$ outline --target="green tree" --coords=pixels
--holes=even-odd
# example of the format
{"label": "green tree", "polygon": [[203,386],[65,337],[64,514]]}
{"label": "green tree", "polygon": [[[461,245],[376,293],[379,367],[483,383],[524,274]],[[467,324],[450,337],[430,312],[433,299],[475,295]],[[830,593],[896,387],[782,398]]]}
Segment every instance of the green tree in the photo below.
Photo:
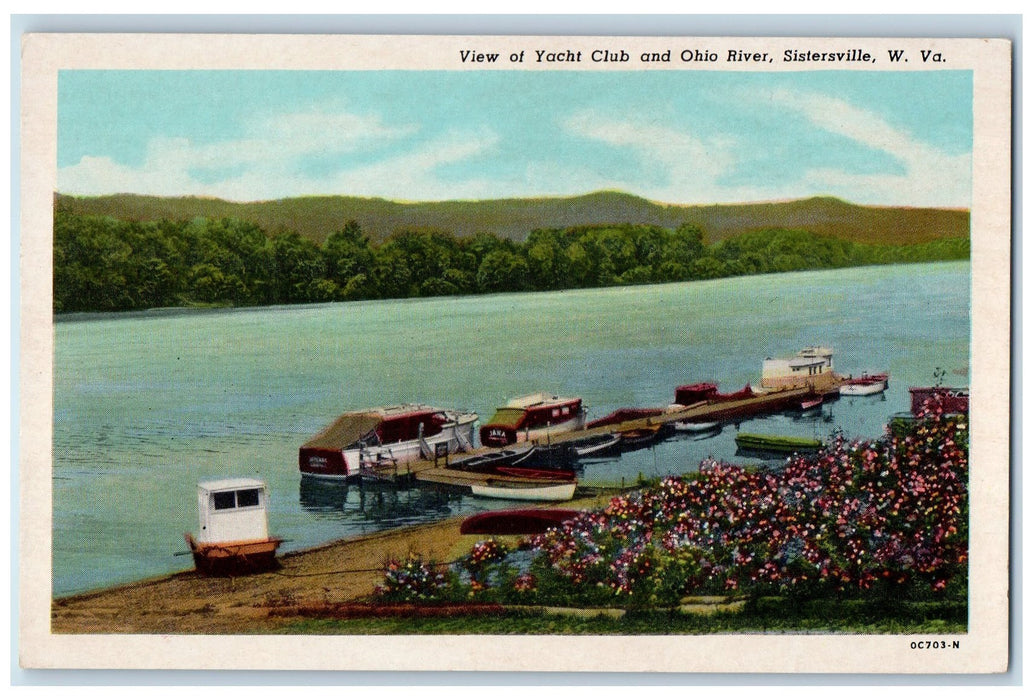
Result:
{"label": "green tree", "polygon": [[516,254],[502,249],[498,249],[488,254],[482,262],[477,274],[477,281],[479,289],[484,292],[496,292],[523,291],[528,287],[528,268],[526,260]]}

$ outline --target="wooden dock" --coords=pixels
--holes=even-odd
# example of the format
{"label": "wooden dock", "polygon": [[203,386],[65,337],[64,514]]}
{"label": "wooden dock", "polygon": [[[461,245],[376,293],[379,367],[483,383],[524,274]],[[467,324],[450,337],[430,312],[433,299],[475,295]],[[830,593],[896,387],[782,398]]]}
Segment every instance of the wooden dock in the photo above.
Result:
{"label": "wooden dock", "polygon": [[[664,409],[656,415],[555,434],[546,439],[535,441],[531,444],[552,445],[579,442],[593,437],[685,421],[690,422],[728,422],[787,410],[807,397],[837,393],[843,381],[835,377],[825,377],[821,383],[803,387],[772,391],[747,398],[730,401],[706,402],[675,410]],[[529,485],[540,484],[542,480],[458,470],[448,467],[450,458],[454,460],[456,455],[444,455],[432,460],[420,460],[398,465],[383,465],[375,467],[372,475],[381,481],[411,481],[468,490],[472,484],[486,484],[489,479],[496,481],[502,480],[514,484],[525,483]],[[474,455],[498,452],[498,448],[481,447],[463,454],[463,458]]]}

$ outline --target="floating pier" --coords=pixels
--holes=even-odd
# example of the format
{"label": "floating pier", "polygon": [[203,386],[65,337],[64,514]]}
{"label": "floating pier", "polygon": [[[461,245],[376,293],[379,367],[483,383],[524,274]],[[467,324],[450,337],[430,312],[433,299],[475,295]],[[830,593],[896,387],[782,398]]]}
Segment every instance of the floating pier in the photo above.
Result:
{"label": "floating pier", "polygon": [[[808,385],[767,391],[747,398],[727,401],[703,402],[682,408],[662,409],[657,414],[604,423],[595,420],[592,427],[554,434],[531,444],[552,445],[582,441],[592,437],[617,432],[622,432],[681,422],[728,422],[777,412],[797,407],[806,399],[837,394],[845,379],[829,373],[818,377]],[[420,460],[398,465],[385,465],[374,467],[369,474],[379,480],[390,481],[411,481],[469,490],[472,485],[486,485],[489,479],[495,482],[502,480],[515,484],[540,484],[541,480],[496,474],[472,472],[449,468],[449,455],[443,454],[432,460]],[[496,453],[499,449],[482,447],[468,452],[464,456]]]}

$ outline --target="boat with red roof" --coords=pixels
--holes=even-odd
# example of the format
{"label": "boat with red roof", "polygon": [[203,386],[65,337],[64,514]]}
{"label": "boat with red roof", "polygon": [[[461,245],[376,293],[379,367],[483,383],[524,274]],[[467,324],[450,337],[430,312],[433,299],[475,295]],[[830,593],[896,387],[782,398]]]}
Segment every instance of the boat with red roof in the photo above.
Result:
{"label": "boat with red roof", "polygon": [[342,479],[357,478],[364,472],[380,466],[402,464],[419,459],[432,459],[443,452],[448,454],[472,449],[476,414],[418,404],[405,404],[395,406],[381,407],[343,414],[307,441],[299,450],[299,467],[302,475],[326,479]]}
{"label": "boat with red roof", "polygon": [[537,440],[556,433],[582,429],[585,422],[585,410],[579,397],[562,397],[541,392],[510,400],[505,406],[498,408],[492,418],[480,428],[481,445],[493,447],[503,447],[517,442]]}

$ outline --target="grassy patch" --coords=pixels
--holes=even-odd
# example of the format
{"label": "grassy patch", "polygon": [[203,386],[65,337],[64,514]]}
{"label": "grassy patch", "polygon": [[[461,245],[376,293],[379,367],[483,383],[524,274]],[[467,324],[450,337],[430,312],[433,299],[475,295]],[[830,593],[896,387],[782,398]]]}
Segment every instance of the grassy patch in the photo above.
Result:
{"label": "grassy patch", "polygon": [[673,613],[669,610],[631,611],[619,619],[607,616],[587,617],[540,613],[528,610],[511,610],[492,616],[456,616],[444,618],[373,618],[342,620],[311,619],[293,622],[272,631],[281,634],[397,635],[401,634],[498,635],[668,635],[779,633],[897,634],[940,633],[963,633],[967,631],[967,603],[963,600],[928,602],[883,602],[859,600],[816,600],[797,602],[773,596],[752,601],[739,611],[723,611],[705,615]]}

